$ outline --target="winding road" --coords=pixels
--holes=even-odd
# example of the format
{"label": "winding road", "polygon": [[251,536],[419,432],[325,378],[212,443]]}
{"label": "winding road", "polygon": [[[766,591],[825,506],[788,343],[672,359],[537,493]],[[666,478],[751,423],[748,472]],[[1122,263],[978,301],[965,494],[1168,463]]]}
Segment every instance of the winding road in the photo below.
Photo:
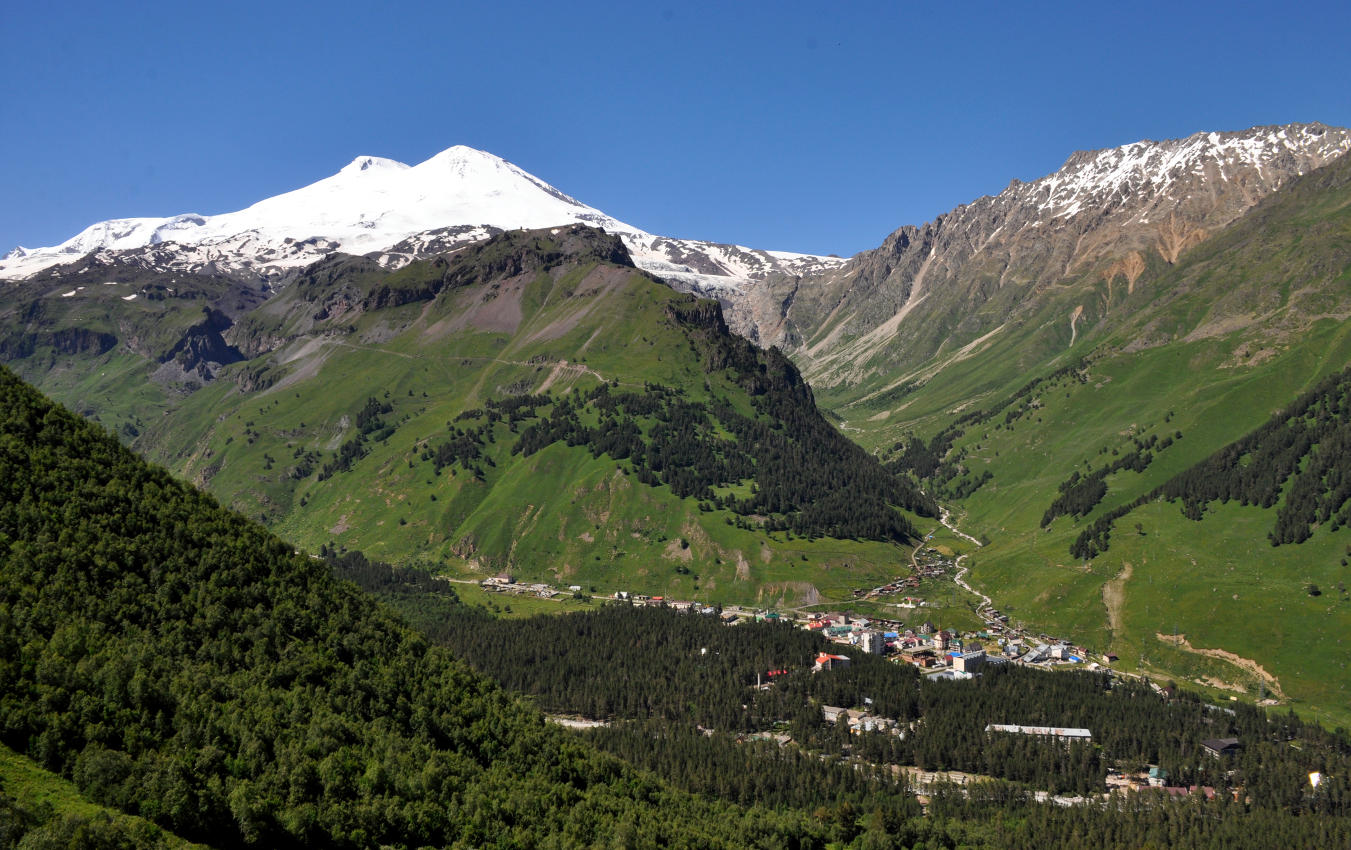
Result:
{"label": "winding road", "polygon": [[[965,581],[964,577],[970,568],[961,566],[962,561],[969,556],[964,554],[957,557],[955,563],[959,568],[955,574],[953,579],[956,584],[970,593],[979,597],[983,600],[982,608],[993,607],[991,598],[980,592],[975,590]],[[959,530],[952,524],[950,512],[945,508],[940,508],[939,522],[953,533],[973,543],[978,547],[984,546],[977,539]]]}
{"label": "winding road", "polygon": [[959,586],[969,592],[979,597],[983,600],[983,604],[977,610],[985,608],[993,607],[991,598],[980,592],[973,589],[964,579],[965,574],[969,571],[969,567],[963,567],[960,562],[969,556],[964,553],[956,559],[955,563],[959,568],[954,576],[954,582]]}

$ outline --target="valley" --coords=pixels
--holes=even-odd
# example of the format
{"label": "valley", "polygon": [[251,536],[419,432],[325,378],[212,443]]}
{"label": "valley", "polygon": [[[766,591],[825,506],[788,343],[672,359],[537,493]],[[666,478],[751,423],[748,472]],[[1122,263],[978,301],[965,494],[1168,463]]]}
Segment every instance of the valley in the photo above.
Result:
{"label": "valley", "polygon": [[[838,388],[820,394],[843,417],[851,436],[887,456],[916,435],[945,435],[938,446],[948,467],[929,461],[927,487],[962,511],[964,528],[991,545],[970,553],[971,581],[1016,617],[1032,611],[1046,625],[1117,653],[1144,672],[1216,683],[1254,699],[1269,697],[1273,686],[1240,665],[1176,651],[1153,637],[1182,631],[1204,637],[1197,645],[1223,648],[1261,665],[1284,684],[1290,702],[1337,726],[1345,723],[1346,649],[1340,636],[1348,624],[1344,593],[1309,595],[1309,585],[1334,588],[1345,581],[1345,546],[1331,512],[1305,541],[1273,547],[1268,538],[1279,516],[1272,507],[1213,501],[1198,518],[1187,519],[1176,502],[1142,503],[1111,523],[1109,544],[1095,552],[1075,551],[1085,535],[1235,440],[1255,431],[1286,404],[1343,370],[1351,358],[1343,316],[1347,306],[1347,163],[1339,162],[1276,194],[1228,230],[1195,248],[1154,278],[1145,272],[1134,285],[1143,299],[1119,321],[1105,322],[1044,363],[1041,380],[1006,371],[1026,349],[999,342],[962,361],[945,365],[928,382],[897,400],[877,392],[845,397]],[[1301,281],[1270,302],[1264,319],[1217,320],[1224,301],[1273,276]],[[1075,475],[1084,476],[1077,506],[1056,516],[1049,511]],[[1306,660],[1330,652],[1333,667],[1310,677]],[[1100,495],[1083,489],[1091,479],[1103,484]],[[1172,327],[1167,339],[1154,336],[1150,328]],[[1214,289],[1209,296],[1194,287],[1207,280]]]}
{"label": "valley", "polygon": [[[801,846],[870,846],[904,827],[954,846],[963,839],[931,819],[946,808],[972,824],[973,846],[999,846],[1000,828],[1033,815],[1048,835],[1072,828],[1034,800],[1060,794],[1095,810],[1108,773],[1138,787],[1120,806],[1190,823],[1209,814],[1143,797],[1149,767],[1173,774],[1171,789],[1241,805],[1260,833],[1345,828],[1344,763],[1351,702],[1351,536],[1351,132],[1314,123],[1075,153],[1059,172],[975,201],[847,260],[659,238],[605,216],[492,155],[457,147],[416,167],[365,157],[328,180],[226,216],[105,222],[59,247],[10,256],[0,316],[0,354],[13,410],[3,446],[17,488],[0,508],[0,543],[13,576],[0,618],[7,673],[27,689],[11,698],[4,781],[53,788],[73,817],[175,847],[228,825],[226,846],[447,842],[476,847],[497,829],[532,847],[547,832],[608,841],[634,822],[694,847],[790,837]],[[188,579],[138,574],[147,520],[92,518],[125,553],[77,516],[115,503],[126,479],[149,507],[165,493],[163,526],[199,563],[156,536],[152,547]],[[481,798],[525,800],[539,788],[581,800],[587,824],[554,807],[536,824],[518,810],[422,815],[412,808],[453,793],[452,772]],[[141,653],[133,719],[79,665],[123,651]],[[244,629],[265,681],[252,681],[239,649],[216,644],[190,661],[192,686],[144,653],[186,658],[183,634],[218,640],[221,628]],[[206,692],[275,728],[289,750],[262,755],[255,735],[207,716]],[[288,723],[321,670],[334,678],[319,731]],[[988,724],[1095,730],[1092,745],[996,735]],[[158,635],[117,636],[118,609],[143,589]],[[463,697],[464,736],[429,720],[440,686]],[[318,197],[336,203],[331,234],[296,240]],[[1203,745],[1234,735],[1251,748],[1228,768],[1204,760]],[[357,227],[373,198],[407,207],[397,226]],[[538,710],[601,724],[577,733],[540,732]],[[440,206],[399,194],[431,179],[450,181]],[[1297,791],[1311,771],[1339,777],[1325,797]],[[972,679],[953,646],[998,658]],[[670,823],[651,800],[700,814],[686,826]],[[77,450],[85,445],[119,472],[106,482]],[[378,695],[362,695],[356,668],[386,677]],[[99,615],[62,631],[83,598]],[[144,471],[111,437],[173,475]],[[19,377],[89,422],[46,406]],[[401,719],[370,734],[353,731],[387,713]],[[741,806],[715,834],[697,824]],[[550,754],[519,782],[503,772]],[[225,527],[263,548],[246,558]],[[884,731],[835,721],[862,712]],[[949,788],[933,772],[981,778]],[[27,796],[15,821],[42,820]],[[290,787],[286,801],[267,798],[267,782]],[[424,757],[440,772],[408,780]],[[15,613],[38,604],[47,626]],[[161,802],[139,788],[175,790]]]}
{"label": "valley", "polygon": [[[1088,557],[1084,536],[1194,464],[1255,429],[1284,404],[1349,363],[1347,268],[1348,138],[1343,130],[1302,124],[1077,155],[1057,174],[980,201],[830,269],[779,271],[714,287],[727,321],[706,312],[673,319],[674,292],[633,276],[632,236],[598,238],[576,228],[526,232],[456,225],[445,232],[465,241],[411,240],[431,257],[333,254],[280,276],[239,266],[216,272],[168,246],[102,250],[14,285],[0,349],[18,372],[144,452],[305,548],[342,547],[475,581],[505,570],[529,580],[711,603],[796,608],[890,581],[905,568],[911,543],[942,509],[959,514],[961,532],[948,532],[966,589],[944,602],[960,621],[971,621],[982,597],[1009,616],[1121,657],[1126,667],[1263,698],[1269,682],[1220,657],[1181,652],[1152,636],[1182,632],[1267,669],[1290,704],[1334,724],[1344,723],[1351,679],[1343,675],[1305,677],[1306,659],[1329,651],[1338,672],[1347,661],[1344,544],[1322,529],[1298,545],[1266,547],[1266,509],[1213,504],[1199,523],[1160,503],[1133,506]],[[877,473],[788,475],[790,491],[766,494],[728,442],[753,439],[741,416],[790,416],[810,398],[905,484],[865,521],[833,526],[802,518],[842,509],[850,489],[878,487]],[[501,178],[525,213],[542,182],[469,150],[445,155],[468,164],[460,199]],[[768,408],[763,377],[791,368],[772,348],[759,355],[730,342],[733,327],[764,343],[779,340],[813,383],[808,391],[788,371]],[[336,198],[378,169],[340,175],[320,188]],[[651,466],[692,461],[705,451],[698,482]],[[676,426],[702,436],[655,449]],[[1206,201],[1182,197],[1200,181],[1211,188]],[[285,202],[301,216],[310,187]],[[781,462],[789,445],[760,444]],[[782,313],[765,312],[792,285]],[[1249,632],[1251,619],[1287,626]],[[909,258],[927,244],[927,265]],[[1160,156],[1173,170],[1151,174]]]}

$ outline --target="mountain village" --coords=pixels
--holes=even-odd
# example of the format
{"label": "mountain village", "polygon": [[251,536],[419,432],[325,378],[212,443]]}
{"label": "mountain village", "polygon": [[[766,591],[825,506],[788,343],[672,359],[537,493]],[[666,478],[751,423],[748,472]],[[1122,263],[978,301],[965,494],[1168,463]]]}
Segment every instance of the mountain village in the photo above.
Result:
{"label": "mountain village", "polygon": [[[941,627],[927,619],[913,624],[893,618],[863,616],[850,611],[788,611],[732,605],[725,606],[620,590],[597,599],[640,607],[667,608],[678,612],[717,617],[729,627],[744,622],[780,622],[821,634],[830,643],[847,646],[921,669],[934,679],[965,680],[979,675],[984,665],[1014,663],[1045,669],[1074,665],[1095,671],[1117,660],[1110,652],[1093,661],[1087,649],[1047,634],[1032,634],[1010,623],[1008,616],[986,604],[977,611],[986,624],[984,629],[963,631]],[[560,589],[546,583],[516,581],[506,573],[483,579],[479,584],[486,592],[548,599],[586,596],[580,584]],[[858,598],[873,599],[894,595],[903,589],[918,587],[918,576],[935,577],[943,575],[943,565],[952,563],[932,549],[927,548],[915,575],[902,577],[868,591],[855,591]],[[814,662],[815,671],[847,666],[851,660],[845,655],[821,652]],[[908,595],[898,605],[922,612],[925,601]],[[785,671],[766,671],[766,681]]]}
{"label": "mountain village", "polygon": [[[1063,669],[1109,670],[1117,656],[1107,652],[1094,661],[1086,648],[1046,634],[1032,635],[1008,624],[1008,618],[988,606],[981,606],[987,629],[961,632],[942,628],[927,620],[910,629],[903,621],[861,616],[848,612],[787,613],[773,609],[715,605],[619,591],[600,598],[612,604],[662,608],[693,615],[715,617],[730,628],[749,622],[783,623],[822,635],[827,642],[919,668],[931,681],[970,681],[992,666],[1012,664],[1044,671]],[[1087,796],[1035,791],[1036,801],[1069,807],[1139,792],[1157,792],[1167,798],[1192,797],[1213,800],[1219,792],[1211,786],[1169,784],[1169,772],[1161,766],[1119,764],[1107,770],[1105,792]],[[862,708],[822,705],[822,719],[855,735],[881,733],[905,737],[915,726],[872,712],[866,704]],[[964,794],[967,785],[989,779],[958,770],[926,771],[915,768],[899,768],[911,792],[926,802],[931,794],[953,788]],[[985,726],[985,733],[1024,735],[1070,744],[1093,742],[1091,729],[992,723]],[[484,591],[549,599],[582,595],[582,587],[574,585],[562,591],[544,583],[517,583],[504,573],[479,582]],[[1203,740],[1203,752],[1221,762],[1234,757],[1244,746],[1238,737]],[[810,666],[814,675],[850,667],[851,656],[823,649]],[[550,721],[573,729],[587,729],[610,725],[608,721],[550,714]],[[746,740],[765,740],[788,746],[794,739],[781,730],[745,735]],[[793,671],[789,668],[767,670],[757,676],[756,689],[772,689],[775,679]],[[1171,700],[1177,691],[1173,685],[1149,684],[1161,700]],[[909,576],[870,591],[868,596],[908,586]],[[1315,789],[1322,782],[1322,775],[1314,772],[1307,779]],[[1208,704],[1210,710],[1233,715],[1232,709]],[[1244,799],[1242,787],[1230,791],[1236,801]],[[929,549],[931,573],[935,552]],[[924,606],[921,600],[911,600],[918,609]]]}

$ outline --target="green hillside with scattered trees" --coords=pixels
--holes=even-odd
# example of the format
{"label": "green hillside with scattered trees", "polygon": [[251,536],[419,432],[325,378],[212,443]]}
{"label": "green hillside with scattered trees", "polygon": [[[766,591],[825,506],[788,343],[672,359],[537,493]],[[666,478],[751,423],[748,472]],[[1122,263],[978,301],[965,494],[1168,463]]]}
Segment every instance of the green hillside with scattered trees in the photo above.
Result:
{"label": "green hillside with scattered trees", "polygon": [[[857,666],[814,676],[805,668],[821,638],[780,625],[725,627],[712,618],[624,608],[526,621],[494,621],[464,608],[440,583],[348,553],[331,564],[305,554],[130,453],[104,431],[49,402],[0,368],[0,681],[0,847],[183,847],[182,838],[211,847],[734,847],[857,848],[1134,847],[1166,841],[1181,846],[1338,846],[1348,841],[1347,740],[1299,721],[1242,707],[1226,712],[1186,694],[1169,703],[1144,687],[1087,675],[997,671],[974,683],[917,683],[915,671],[851,652]],[[1174,763],[1181,779],[1216,783],[1216,798],[1144,795],[1113,805],[1054,806],[1033,802],[1032,788],[1095,791],[1104,759]],[[557,711],[594,710],[599,698],[620,723],[591,733],[568,733],[448,653],[447,644]],[[1103,735],[1101,746],[1070,748],[1031,739],[985,741],[984,722],[1092,723]],[[821,704],[868,708],[923,732],[852,736],[822,721]],[[908,779],[887,766],[911,761],[926,769],[961,768],[999,775],[964,787],[939,784],[917,799]],[[1197,737],[1222,733],[1241,735],[1246,750],[1231,772],[1205,762],[1191,774]],[[421,615],[425,636],[334,571]],[[751,674],[766,664],[788,671],[769,691],[754,690]],[[740,736],[755,729],[786,732],[789,744],[758,743]],[[1317,794],[1306,783],[1309,768],[1329,776]]]}
{"label": "green hillside with scattered trees", "polygon": [[[729,332],[716,303],[679,294],[633,268],[619,239],[585,227],[507,233],[454,254],[388,270],[365,258],[335,255],[303,271],[287,287],[258,304],[225,304],[217,283],[147,279],[143,270],[116,287],[163,294],[161,301],[131,300],[108,350],[16,352],[15,366],[61,399],[99,417],[139,451],[299,544],[359,550],[387,561],[432,565],[469,578],[507,571],[522,578],[609,592],[624,589],[716,602],[803,604],[850,597],[852,590],[889,580],[904,570],[916,518],[937,515],[937,505],[907,477],[891,475],[822,416],[796,368],[776,350],[762,351]],[[49,335],[122,302],[98,289],[64,297],[63,284],[34,283],[16,300],[34,305],[8,314],[16,335],[24,315],[50,315]],[[176,325],[205,302],[227,319],[215,345],[175,343]],[[222,359],[190,385],[164,381],[175,350],[207,352]],[[101,389],[95,396],[64,378],[78,372]],[[159,342],[143,355],[127,341],[151,336]]]}
{"label": "green hillside with scattered trees", "polygon": [[[1129,290],[1097,278],[1050,289],[1001,333],[960,359],[913,365],[914,374],[893,376],[892,389],[834,388],[823,396],[852,436],[873,449],[893,471],[918,476],[926,491],[950,508],[960,528],[987,545],[965,545],[971,582],[1017,623],[1075,638],[1094,651],[1117,653],[1131,669],[1185,679],[1227,696],[1279,702],[1338,726],[1351,722],[1351,646],[1341,638],[1351,626],[1345,504],[1344,385],[1351,352],[1351,162],[1341,160],[1293,181],[1229,227],[1176,258],[1145,268]],[[1066,317],[1081,302],[1101,317],[1071,340],[1062,338]]]}

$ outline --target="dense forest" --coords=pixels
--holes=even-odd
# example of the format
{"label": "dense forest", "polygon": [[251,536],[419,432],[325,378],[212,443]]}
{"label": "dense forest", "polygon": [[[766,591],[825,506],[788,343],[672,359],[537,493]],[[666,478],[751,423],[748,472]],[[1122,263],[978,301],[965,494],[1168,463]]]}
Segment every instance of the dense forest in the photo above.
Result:
{"label": "dense forest", "polygon": [[[1055,673],[997,666],[973,682],[926,681],[912,668],[832,645],[853,659],[848,668],[812,673],[811,661],[826,645],[820,637],[776,622],[725,626],[714,618],[659,609],[612,605],[590,612],[513,621],[448,619],[433,634],[508,686],[534,696],[544,710],[608,720],[608,725],[581,733],[598,746],[693,793],[750,804],[806,809],[866,846],[1141,846],[1167,835],[1169,846],[1262,847],[1283,839],[1295,846],[1339,846],[1351,837],[1351,783],[1326,777],[1315,794],[1307,783],[1309,771],[1340,777],[1351,771],[1351,740],[1288,715],[1270,715],[1250,705],[1214,706],[1185,691],[1161,695],[1145,683],[1089,673]],[[1109,769],[1139,771],[1150,764],[1165,767],[1173,785],[1216,788],[1212,801],[1195,794],[1175,801],[1157,792],[1065,809],[1032,802],[1033,790],[1099,796]],[[887,765],[913,765],[926,770],[959,770],[995,778],[982,785],[933,792],[926,820],[916,821],[911,783]],[[1066,745],[1034,737],[984,731],[988,723],[1086,727],[1094,733],[1092,742]],[[856,708],[898,721],[897,730],[859,733],[823,719],[825,705]],[[1201,741],[1230,735],[1245,743],[1238,755],[1224,763],[1205,754]]]}
{"label": "dense forest", "polygon": [[0,784],[0,848],[24,850],[165,850],[179,845],[160,829],[142,820],[138,821],[124,815],[114,816],[105,812],[91,815],[67,813],[60,816],[50,804],[23,805],[7,794],[4,787]]}
{"label": "dense forest", "polygon": [[[812,750],[865,756],[871,762],[915,765],[928,770],[962,770],[1029,784],[1038,789],[1086,794],[1105,790],[1104,779],[1109,765],[1161,765],[1180,783],[1245,788],[1255,805],[1279,808],[1292,804],[1288,793],[1300,771],[1351,772],[1351,739],[1305,724],[1293,715],[1269,715],[1251,706],[1214,707],[1187,693],[1167,701],[1142,682],[1089,673],[1048,673],[998,664],[974,682],[935,681],[921,677],[914,668],[825,642],[819,635],[778,623],[747,623],[728,628],[714,618],[616,604],[595,611],[517,621],[448,620],[435,636],[508,688],[534,695],[545,710],[607,720],[656,721],[742,734],[781,729]],[[822,718],[825,704],[860,709],[901,722],[907,733],[845,734]],[[984,732],[989,723],[1090,728],[1093,744],[1067,746],[1037,738]],[[1203,755],[1201,741],[1230,735],[1249,742],[1230,773]],[[848,668],[812,673],[815,654],[826,651],[845,653],[853,659]],[[1351,783],[1341,779],[1326,789],[1339,814],[1351,815]],[[1304,749],[1298,757],[1288,748],[1294,740]]]}
{"label": "dense forest", "polygon": [[[600,842],[646,846],[822,846],[832,833],[803,814],[748,811],[682,795],[544,724],[538,714],[400,624],[353,585],[333,580],[327,563],[294,553],[284,542],[131,455],[111,437],[42,398],[7,371],[0,369],[0,682],[0,741],[75,782],[88,797],[214,847],[575,846]],[[7,805],[6,836],[22,834],[25,812]]]}

